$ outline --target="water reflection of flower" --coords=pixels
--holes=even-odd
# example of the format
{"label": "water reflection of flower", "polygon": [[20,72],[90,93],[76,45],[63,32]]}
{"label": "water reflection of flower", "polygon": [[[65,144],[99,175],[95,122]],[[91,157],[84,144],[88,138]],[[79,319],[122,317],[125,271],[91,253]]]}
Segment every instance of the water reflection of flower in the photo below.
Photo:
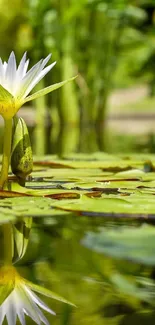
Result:
{"label": "water reflection of flower", "polygon": [[47,297],[52,298],[65,303],[76,306],[50,290],[38,285],[31,282],[25,279],[18,273],[16,268],[12,264],[22,259],[27,249],[29,239],[30,231],[32,224],[32,218],[24,218],[14,224],[8,223],[1,225],[0,230],[0,240],[1,247],[0,254],[0,264],[1,262],[0,271],[0,325],[2,325],[5,317],[9,325],[16,325],[17,318],[22,325],[25,325],[26,323],[25,315],[30,317],[33,321],[40,325],[42,323],[49,325],[49,323],[47,319],[44,315],[40,308],[48,312],[53,315],[56,313],[46,305],[34,292],[34,291]]}
{"label": "water reflection of flower", "polygon": [[22,325],[26,325],[25,316],[26,315],[33,319],[32,320],[38,324],[42,322],[47,325],[49,324],[47,319],[42,312],[40,308],[50,313],[51,314],[56,315],[32,290],[39,291],[39,286],[34,285],[30,282],[21,277],[13,266],[5,266],[0,269],[0,279],[3,279],[3,283],[6,287],[6,292],[8,289],[8,296],[4,298],[4,300],[0,307],[0,325],[3,323],[5,316],[9,325],[15,325],[18,317]]}

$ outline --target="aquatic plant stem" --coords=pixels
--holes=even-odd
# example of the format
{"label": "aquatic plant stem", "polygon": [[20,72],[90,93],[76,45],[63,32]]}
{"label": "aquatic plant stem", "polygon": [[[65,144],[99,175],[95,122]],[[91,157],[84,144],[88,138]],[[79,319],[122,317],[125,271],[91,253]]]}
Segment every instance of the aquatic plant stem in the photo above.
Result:
{"label": "aquatic plant stem", "polygon": [[2,225],[3,232],[4,248],[3,246],[4,252],[3,252],[4,254],[4,259],[3,261],[4,265],[11,265],[12,263],[12,227],[11,223],[7,223]]}
{"label": "aquatic plant stem", "polygon": [[0,188],[2,189],[4,185],[7,180],[8,176],[9,165],[10,161],[11,148],[12,132],[12,119],[8,119],[4,120],[4,135],[3,148],[2,165],[0,179]]}

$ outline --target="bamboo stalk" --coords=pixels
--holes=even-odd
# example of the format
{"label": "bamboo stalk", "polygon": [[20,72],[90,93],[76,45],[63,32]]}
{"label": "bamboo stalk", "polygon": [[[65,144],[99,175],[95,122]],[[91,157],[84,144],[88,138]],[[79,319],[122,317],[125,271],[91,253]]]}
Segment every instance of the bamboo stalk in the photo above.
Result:
{"label": "bamboo stalk", "polygon": [[[35,138],[35,154],[39,156],[40,155],[44,155],[46,150],[46,127],[45,122],[47,110],[46,112],[46,101],[45,96],[41,96],[43,97],[37,98],[34,102],[34,104],[36,108],[36,119]],[[37,90],[39,90],[45,87],[44,82],[44,80],[42,79],[37,87]]]}
{"label": "bamboo stalk", "polygon": [[[70,123],[73,124],[79,125],[80,114],[79,111],[77,95],[75,86],[75,82],[74,82],[66,84],[64,87],[61,88],[61,98],[60,115],[61,123],[66,124]],[[71,54],[71,52],[74,46],[74,42],[73,35],[71,28],[66,30],[66,36],[63,42],[63,53],[61,69],[62,79],[64,80],[68,78],[68,76],[73,76],[75,75],[74,66]]]}

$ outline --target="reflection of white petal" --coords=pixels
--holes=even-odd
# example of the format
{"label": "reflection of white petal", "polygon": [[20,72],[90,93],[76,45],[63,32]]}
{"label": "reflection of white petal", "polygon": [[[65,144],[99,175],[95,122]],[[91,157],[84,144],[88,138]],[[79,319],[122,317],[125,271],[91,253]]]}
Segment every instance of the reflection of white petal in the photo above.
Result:
{"label": "reflection of white petal", "polygon": [[2,324],[6,313],[4,303],[0,306],[0,325]]}
{"label": "reflection of white petal", "polygon": [[25,285],[25,289],[29,294],[30,296],[36,304],[39,304],[37,305],[46,311],[54,315],[55,315],[55,312],[48,307],[38,296],[27,287]]}
{"label": "reflection of white petal", "polygon": [[24,308],[26,311],[28,316],[29,316],[38,324],[40,324],[40,320],[37,313],[36,305],[33,301],[33,300],[28,297],[30,296],[28,296],[26,291],[24,291],[22,286],[18,288],[19,298],[20,296],[21,302],[21,308]]}
{"label": "reflection of white petal", "polygon": [[35,308],[37,315],[38,317],[39,315],[39,322],[42,321],[45,325],[49,325],[49,323],[47,319],[43,314],[42,312],[37,305],[38,304],[35,304]]}
{"label": "reflection of white petal", "polygon": [[38,307],[38,311],[37,311],[40,319],[41,321],[42,322],[46,325],[50,325],[47,319],[39,308]]}
{"label": "reflection of white petal", "polygon": [[9,325],[16,325],[17,316],[22,325],[26,325],[25,317],[24,313],[28,316],[35,322],[39,325],[43,322],[45,325],[49,325],[49,323],[47,319],[42,312],[39,307],[43,308],[43,309],[52,314],[54,314],[54,312],[39,298],[38,298],[36,294],[34,294],[22,280],[18,278],[18,279],[13,290],[10,294],[5,300],[0,307],[0,325],[3,323],[5,316]]}
{"label": "reflection of white petal", "polygon": [[16,325],[16,307],[14,306],[14,302],[12,301],[10,301],[8,308],[8,313],[7,311],[6,316],[8,323],[8,325]]}
{"label": "reflection of white petal", "polygon": [[24,313],[28,316],[28,315],[27,311],[23,308]]}
{"label": "reflection of white petal", "polygon": [[25,319],[24,312],[23,310],[17,308],[17,314],[20,321],[22,325],[26,325]]}

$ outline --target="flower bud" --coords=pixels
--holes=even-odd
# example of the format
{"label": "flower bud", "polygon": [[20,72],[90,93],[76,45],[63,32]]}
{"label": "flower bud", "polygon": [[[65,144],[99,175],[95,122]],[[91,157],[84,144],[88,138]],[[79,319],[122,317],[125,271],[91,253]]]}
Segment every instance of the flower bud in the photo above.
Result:
{"label": "flower bud", "polygon": [[20,179],[21,179],[25,180],[26,176],[30,174],[32,172],[33,166],[33,157],[29,134],[25,121],[20,117],[14,117],[14,130],[12,144],[11,165],[12,172]]}

